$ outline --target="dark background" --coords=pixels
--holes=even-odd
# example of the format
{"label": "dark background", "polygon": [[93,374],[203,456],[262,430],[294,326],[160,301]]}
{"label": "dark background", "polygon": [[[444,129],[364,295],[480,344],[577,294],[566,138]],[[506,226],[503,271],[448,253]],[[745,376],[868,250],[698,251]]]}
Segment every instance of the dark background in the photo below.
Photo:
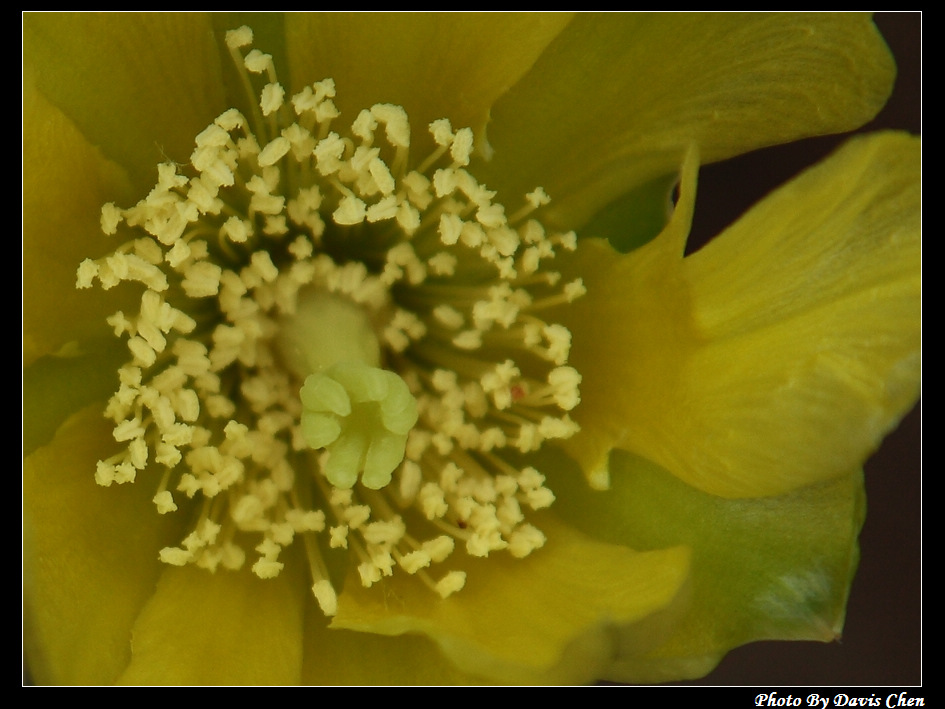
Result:
{"label": "dark background", "polygon": [[[917,405],[866,465],[868,512],[861,538],[861,563],[851,592],[843,641],[827,644],[808,642],[757,642],[732,651],[708,677],[688,684],[783,686],[921,685],[922,681],[922,648],[921,579],[922,568],[921,471],[921,411]],[[768,149],[701,169],[692,238],[698,245],[721,231],[759,198],[832,151],[846,136],[831,136]],[[921,134],[921,13],[877,13],[875,21],[897,59],[898,77],[892,98],[877,118],[857,133],[892,128]]]}

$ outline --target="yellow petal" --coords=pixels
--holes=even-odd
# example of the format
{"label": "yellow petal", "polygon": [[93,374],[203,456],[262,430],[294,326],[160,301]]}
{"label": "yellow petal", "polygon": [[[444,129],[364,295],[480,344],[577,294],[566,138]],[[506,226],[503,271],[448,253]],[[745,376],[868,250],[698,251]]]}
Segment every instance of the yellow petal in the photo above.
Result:
{"label": "yellow petal", "polygon": [[398,104],[407,109],[415,135],[424,132],[431,121],[447,117],[455,128],[471,127],[478,132],[485,123],[491,104],[527,71],[550,42],[571,19],[571,13],[511,13],[491,14],[445,13],[418,14],[330,13],[289,15],[285,21],[293,84],[296,91],[306,84],[332,76],[338,88],[337,103],[346,121],[352,121],[361,109],[385,102]]}
{"label": "yellow petal", "polygon": [[444,657],[433,642],[425,636],[408,634],[392,636],[328,628],[324,615],[313,603],[306,615],[305,650],[301,684],[306,685],[359,685],[363,686],[448,685],[464,685],[481,684],[489,681],[461,671]]}
{"label": "yellow petal", "polygon": [[76,268],[83,259],[102,256],[111,246],[100,229],[100,208],[104,202],[129,196],[130,187],[126,173],[89,144],[72,123],[37,91],[31,73],[24,77],[23,167],[23,304],[24,366],[43,355],[56,352],[67,343],[97,337],[111,337],[104,319],[120,306],[120,288],[105,294],[100,290],[76,292]]}
{"label": "yellow petal", "polygon": [[137,187],[146,191],[153,185],[156,163],[170,159],[186,163],[193,149],[193,138],[224,108],[219,55],[209,18],[197,13],[112,14],[68,13],[25,14],[24,19],[24,66],[35,72],[39,89],[72,120],[94,145],[100,146],[108,157],[129,169]]}
{"label": "yellow petal", "polygon": [[100,684],[113,682],[129,661],[131,630],[135,617],[152,592],[160,571],[157,552],[180,536],[180,517],[150,514],[152,490],[146,483],[102,488],[94,483],[95,462],[115,452],[110,425],[101,415],[101,405],[78,412],[63,425],[52,442],[24,460],[24,640],[31,677],[39,684]]}
{"label": "yellow petal", "polygon": [[609,243],[598,239],[582,239],[576,252],[557,256],[566,279],[582,277],[588,289],[587,294],[554,314],[551,319],[565,323],[572,332],[571,364],[582,373],[581,392],[582,402],[572,415],[581,425],[581,433],[563,442],[562,446],[592,479],[605,479],[611,449],[631,435],[631,428],[645,426],[650,413],[647,407],[669,395],[672,380],[692,346],[691,311],[688,289],[681,272],[682,256],[693,216],[698,166],[698,152],[690,146],[681,170],[678,202],[669,221],[659,237],[623,257],[615,252]]}
{"label": "yellow petal", "polygon": [[132,660],[127,670],[119,679],[120,684],[176,685],[275,685],[298,684],[301,670],[303,614],[305,586],[302,578],[287,567],[277,578],[266,580],[258,579],[247,567],[238,572],[221,571],[213,574],[189,564],[181,568],[165,567],[154,595],[137,619],[132,634]]}
{"label": "yellow petal", "polygon": [[[705,425],[712,434],[700,455],[713,459],[708,463],[684,462],[689,482],[724,495],[772,494],[842,474],[859,466],[916,400],[920,373],[920,142],[904,134],[883,134],[852,140],[830,159],[771,196],[686,263],[695,309],[696,328],[712,345],[699,348],[687,365],[690,397],[713,402],[712,407],[693,413],[682,427]],[[716,375],[697,377],[695,373],[712,371]]]}
{"label": "yellow petal", "polygon": [[332,626],[383,634],[424,633],[436,642],[442,652],[463,671],[501,681],[521,683],[575,683],[595,680],[621,646],[655,644],[662,636],[662,620],[676,612],[685,599],[679,594],[689,570],[689,552],[684,546],[641,553],[619,546],[595,542],[547,516],[537,522],[549,538],[545,546],[521,561],[497,553],[478,563],[466,562],[467,586],[443,602],[432,598],[430,591],[413,579],[398,574],[386,581],[383,588],[364,589],[355,576],[349,576]]}
{"label": "yellow petal", "polygon": [[[588,289],[586,301],[565,315],[575,339],[574,363],[584,374],[583,403],[574,416],[599,439],[614,438],[619,446],[646,456],[700,490],[728,497],[774,495],[843,474],[858,467],[915,400],[918,392],[920,328],[920,227],[919,140],[902,134],[881,134],[852,140],[837,153],[770,196],[702,251],[667,268],[665,257],[658,273],[647,262],[656,252],[676,250],[655,242],[616,261],[600,244],[578,256]],[[581,340],[602,344],[599,352],[576,347]],[[594,326],[583,323],[593,312],[599,320]]]}
{"label": "yellow petal", "polygon": [[842,14],[630,13],[614,15],[581,14],[565,29],[513,90],[495,104],[488,134],[496,156],[476,173],[510,201],[540,183],[554,200],[545,214],[560,226],[574,228],[628,190],[673,171],[687,145],[695,140],[706,163],[762,147],[808,136],[845,131],[865,123],[884,105],[896,71],[889,52],[867,15]]}

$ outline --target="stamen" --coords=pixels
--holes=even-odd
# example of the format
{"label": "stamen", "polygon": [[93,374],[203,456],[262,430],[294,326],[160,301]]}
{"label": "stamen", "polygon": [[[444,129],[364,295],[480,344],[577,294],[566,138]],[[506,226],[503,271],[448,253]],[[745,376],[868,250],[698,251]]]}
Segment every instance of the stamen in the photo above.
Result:
{"label": "stamen", "polygon": [[[122,451],[98,463],[93,476],[102,486],[153,479],[155,512],[167,515],[194,507],[196,523],[179,545],[161,550],[159,559],[171,565],[195,564],[210,571],[241,568],[247,562],[261,580],[279,575],[291,557],[282,551],[301,537],[315,597],[326,616],[337,612],[338,594],[326,558],[347,555],[366,587],[405,572],[445,599],[467,583],[461,557],[507,553],[517,559],[541,549],[546,539],[530,518],[555,500],[539,471],[510,462],[578,431],[568,413],[580,403],[580,374],[568,364],[572,334],[561,325],[541,319],[544,311],[583,296],[582,281],[559,284],[560,274],[550,268],[558,249],[574,250],[575,234],[549,234],[535,217],[550,198],[538,187],[511,214],[467,171],[475,146],[473,132],[438,119],[428,127],[437,148],[416,162],[410,154],[411,128],[404,108],[384,103],[364,109],[349,127],[336,126],[335,83],[326,78],[287,98],[271,56],[250,47],[253,32],[242,28],[227,33],[225,41],[248,98],[250,117],[230,108],[197,136],[189,166],[161,164],[156,187],[133,208],[102,207],[101,230],[126,239],[112,255],[78,265],[76,288],[110,288],[129,280],[143,288],[138,314],[117,312],[107,320],[130,352],[105,411]],[[450,571],[434,568],[450,558]]]}

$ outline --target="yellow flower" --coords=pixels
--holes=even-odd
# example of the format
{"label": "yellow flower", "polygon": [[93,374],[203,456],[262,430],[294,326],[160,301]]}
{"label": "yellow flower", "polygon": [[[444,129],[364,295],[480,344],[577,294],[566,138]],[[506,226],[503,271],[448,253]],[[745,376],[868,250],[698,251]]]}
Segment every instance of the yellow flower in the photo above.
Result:
{"label": "yellow flower", "polygon": [[[693,208],[698,164],[800,137],[852,129],[870,119],[887,98],[895,68],[868,18],[851,15],[335,15],[253,16],[260,77],[233,69],[250,47],[226,32],[243,21],[226,15],[30,15],[24,29],[25,640],[36,681],[66,683],[400,683],[655,681],[702,676],[732,647],[761,638],[834,640],[841,629],[864,504],[859,466],[917,397],[919,369],[919,144],[895,132],[860,138],[766,199],[708,246],[683,259]],[[101,412],[123,376],[109,411],[143,401],[141,377],[173,328],[182,342],[207,313],[194,305],[162,331],[146,331],[145,310],[187,302],[167,296],[146,257],[162,242],[156,261],[185,264],[175,285],[196,299],[225,290],[228,256],[170,255],[177,238],[152,223],[156,202],[129,210],[155,186],[155,164],[164,163],[155,200],[183,190],[188,161],[225,184],[227,168],[204,158],[211,123],[234,135],[246,129],[231,107],[269,141],[246,149],[259,169],[234,217],[265,213],[276,183],[265,170],[296,145],[275,121],[282,101],[272,69],[285,84],[286,101],[311,87],[336,103],[346,127],[366,108],[381,105],[333,156],[352,166],[354,145],[367,147],[407,109],[411,146],[387,132],[386,163],[364,162],[368,173],[317,165],[336,195],[317,218],[339,224],[396,220],[406,233],[435,234],[449,246],[451,224],[478,222],[491,236],[456,263],[432,253],[423,263],[383,242],[380,258],[320,234],[311,211],[287,213],[307,238],[245,262],[260,283],[307,259],[304,242],[333,255],[325,282],[355,260],[369,265],[355,285],[385,284],[378,309],[351,295],[370,318],[317,296],[273,319],[288,378],[306,382],[297,408],[276,396],[312,449],[329,445],[327,458],[285,454],[296,466],[225,484],[288,483],[276,499],[298,512],[353,514],[362,507],[389,523],[401,518],[387,507],[399,494],[413,535],[407,467],[412,462],[447,497],[449,486],[430,460],[483,471],[484,495],[515,497],[534,509],[480,559],[476,516],[425,514],[467,547],[448,557],[435,594],[407,569],[405,538],[375,544],[346,516],[352,551],[277,542],[290,514],[252,516],[216,503],[193,457],[167,481],[173,453]],[[478,257],[491,268],[485,286],[512,282],[521,296],[476,301],[509,309],[514,345],[499,344],[501,314],[484,316],[435,355],[409,314],[427,328],[454,323]],[[417,431],[444,436],[416,454],[394,439],[397,471],[365,460],[341,470],[335,441],[408,427],[420,415]],[[471,208],[447,206],[452,186],[410,189],[405,178],[430,153],[445,161],[444,179],[465,180],[463,133],[444,127],[420,130],[440,118],[472,129]],[[198,569],[196,549],[231,551],[207,525],[262,519],[265,545],[241,541],[251,558],[239,571]],[[360,386],[391,370],[418,401],[418,415],[400,393],[354,422],[335,397],[339,386],[356,402]],[[505,422],[471,432],[439,423],[434,392],[456,396],[458,376],[469,419]],[[133,248],[142,264],[105,258],[117,245],[103,238],[123,221],[157,237]],[[218,452],[241,435],[199,419],[184,386],[175,389],[172,415],[208,426]],[[81,286],[126,269],[147,286],[75,292],[77,267]],[[203,383],[199,411],[262,425],[263,415],[231,412]],[[368,580],[355,553],[376,548],[401,567]],[[439,292],[410,269],[461,273],[429,306],[409,300]],[[240,382],[243,403],[259,401],[245,373],[267,369],[240,352]],[[357,343],[355,376],[335,369],[337,343]],[[528,258],[518,240],[555,252],[534,257],[535,283],[522,281]],[[372,192],[397,199],[386,218],[361,198]],[[545,230],[538,231],[516,213],[527,193]],[[265,85],[261,113],[248,102],[243,78]],[[260,217],[252,223],[278,245],[280,224]],[[474,382],[463,370],[485,360],[496,366]],[[253,284],[248,305],[276,313]],[[242,244],[233,222],[220,249]],[[135,485],[98,486],[102,482],[139,475]],[[678,200],[666,215],[666,194],[678,182]],[[212,194],[195,229],[215,215]],[[427,212],[422,195],[436,194],[438,212]],[[367,502],[355,506],[327,482]],[[164,456],[166,465],[146,465],[141,456]],[[226,323],[246,320],[224,304]],[[496,352],[520,354],[512,368]],[[391,471],[400,492],[386,496]],[[434,213],[439,231],[423,230]]]}

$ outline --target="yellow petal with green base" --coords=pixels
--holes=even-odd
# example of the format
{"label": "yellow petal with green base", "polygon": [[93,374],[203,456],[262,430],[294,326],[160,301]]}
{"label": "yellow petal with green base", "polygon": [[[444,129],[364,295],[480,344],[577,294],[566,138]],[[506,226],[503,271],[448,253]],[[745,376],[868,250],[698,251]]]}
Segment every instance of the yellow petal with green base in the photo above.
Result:
{"label": "yellow petal with green base", "polygon": [[125,347],[116,344],[105,318],[119,309],[131,311],[138,299],[131,289],[120,286],[107,292],[89,291],[76,298],[76,267],[85,257],[104,255],[112,246],[103,237],[100,225],[101,203],[132,194],[127,173],[88,142],[71,120],[38,91],[32,70],[25,71],[23,91],[24,180],[23,199],[23,321],[24,455],[49,442],[64,419],[91,402],[106,399],[115,389],[115,369],[128,352]]}
{"label": "yellow petal with green base", "polygon": [[92,338],[111,339],[110,329],[104,319],[121,306],[120,297],[129,295],[122,289],[93,293],[81,298],[75,297],[76,267],[86,257],[103,255],[111,246],[103,238],[100,225],[100,208],[105,201],[130,194],[129,178],[125,172],[89,143],[70,120],[37,90],[33,72],[27,71],[24,79],[23,168],[23,270],[23,326],[24,366],[42,356],[58,352],[67,344]]}
{"label": "yellow petal with green base", "polygon": [[895,133],[860,137],[765,200],[703,250],[683,260],[671,224],[657,240],[620,258],[606,244],[592,243],[577,252],[567,269],[582,273],[589,293],[560,315],[574,335],[573,364],[583,373],[582,404],[573,414],[584,430],[583,450],[570,449],[590,473],[604,464],[608,442],[649,458],[697,488],[724,497],[776,495],[856,469],[917,398],[920,369],[920,146],[917,138]]}
{"label": "yellow petal with green base", "polygon": [[835,641],[842,630],[849,588],[858,560],[857,538],[865,513],[862,474],[849,474],[782,495],[755,499],[723,499],[694,489],[659,467],[631,454],[616,452],[611,463],[612,487],[606,494],[589,490],[567,466],[547,466],[549,480],[558,494],[555,511],[570,524],[599,539],[643,549],[657,549],[681,543],[692,548],[691,603],[660,647],[616,657],[603,677],[615,680],[645,683],[700,677],[709,672],[729,649],[756,640],[777,639]]}
{"label": "yellow petal with green base", "polygon": [[383,588],[363,588],[355,575],[346,583],[332,627],[393,635],[422,632],[436,642],[442,652],[464,672],[504,682],[527,683],[579,683],[596,679],[617,651],[655,647],[686,602],[683,591],[689,571],[689,548],[678,546],[642,553],[620,546],[594,541],[547,515],[537,522],[548,538],[544,548],[522,560],[495,553],[485,560],[467,560],[462,567],[468,571],[468,581],[462,592],[442,601],[432,600],[428,589],[401,574],[386,580]]}
{"label": "yellow petal with green base", "polygon": [[95,462],[115,452],[110,423],[101,416],[101,406],[94,406],[77,413],[63,425],[52,442],[24,460],[24,640],[31,679],[38,684],[106,684],[114,682],[129,661],[131,629],[137,615],[152,593],[160,572],[157,551],[180,536],[182,516],[151,514],[152,487],[145,482],[103,489],[94,483]]}
{"label": "yellow petal with green base", "polygon": [[545,220],[574,229],[627,191],[674,171],[686,146],[695,140],[706,163],[762,147],[810,136],[851,130],[872,118],[888,98],[896,71],[891,55],[868,15],[780,13],[638,13],[598,15],[579,14],[549,46],[532,70],[493,107],[487,136],[495,151],[494,159],[476,166],[478,176],[502,195],[519,195],[540,183],[552,198]]}

